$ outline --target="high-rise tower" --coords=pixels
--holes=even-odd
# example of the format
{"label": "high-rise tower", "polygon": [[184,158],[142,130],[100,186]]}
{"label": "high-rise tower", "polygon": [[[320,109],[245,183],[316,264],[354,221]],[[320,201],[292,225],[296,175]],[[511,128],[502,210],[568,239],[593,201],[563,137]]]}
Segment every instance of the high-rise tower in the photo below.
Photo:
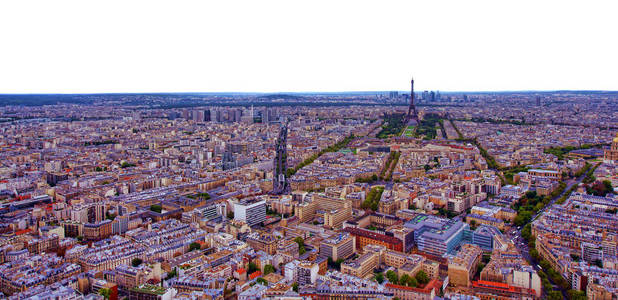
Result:
{"label": "high-rise tower", "polygon": [[289,193],[290,188],[287,176],[287,124],[283,124],[280,130],[275,146],[276,155],[274,159],[274,170],[273,187],[272,194],[282,194]]}
{"label": "high-rise tower", "polygon": [[409,120],[415,120],[417,123],[418,125],[418,115],[415,107],[414,98],[414,80],[412,77],[411,84],[411,92],[410,99],[409,108],[407,116],[408,121]]}

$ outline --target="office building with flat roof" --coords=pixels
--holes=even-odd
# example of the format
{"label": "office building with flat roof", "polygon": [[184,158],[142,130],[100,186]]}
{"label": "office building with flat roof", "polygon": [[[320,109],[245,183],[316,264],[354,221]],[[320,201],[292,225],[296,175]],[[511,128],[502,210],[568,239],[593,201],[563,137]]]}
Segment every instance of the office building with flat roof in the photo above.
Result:
{"label": "office building with flat roof", "polygon": [[339,259],[346,259],[351,256],[356,252],[356,245],[354,236],[346,232],[341,232],[343,233],[338,233],[322,241],[319,248],[320,250],[320,256],[325,257],[331,257],[335,261]]}
{"label": "office building with flat roof", "polygon": [[464,231],[469,230],[469,225],[458,220],[450,220],[428,215],[419,215],[414,218],[403,225],[414,230],[414,239],[419,250],[435,256],[442,256],[453,251],[460,243],[464,237]]}
{"label": "office building with flat roof", "polygon": [[266,203],[263,199],[262,201],[245,201],[234,204],[234,219],[237,221],[242,221],[246,222],[249,226],[253,226],[261,223],[266,220]]}

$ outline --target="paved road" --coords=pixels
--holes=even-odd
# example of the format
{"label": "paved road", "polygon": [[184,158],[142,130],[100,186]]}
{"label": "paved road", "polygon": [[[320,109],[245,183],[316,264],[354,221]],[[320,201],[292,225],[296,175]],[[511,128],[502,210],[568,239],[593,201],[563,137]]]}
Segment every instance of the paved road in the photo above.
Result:
{"label": "paved road", "polygon": [[[534,267],[537,272],[541,269],[534,263],[529,253],[529,249],[528,245],[525,240],[521,236],[521,231],[525,225],[514,231],[512,230],[506,234],[515,244],[520,250],[523,257]],[[581,183],[584,178],[585,178],[585,174],[580,176],[580,177],[566,181],[567,185],[563,192],[559,195],[553,198],[548,205],[533,215],[530,221],[526,225],[534,220],[543,213],[544,213],[546,209],[554,204],[561,197],[566,193],[575,185]],[[559,290],[562,292],[564,298],[566,299],[567,296],[566,291]],[[552,285],[556,286],[556,284],[550,280]]]}

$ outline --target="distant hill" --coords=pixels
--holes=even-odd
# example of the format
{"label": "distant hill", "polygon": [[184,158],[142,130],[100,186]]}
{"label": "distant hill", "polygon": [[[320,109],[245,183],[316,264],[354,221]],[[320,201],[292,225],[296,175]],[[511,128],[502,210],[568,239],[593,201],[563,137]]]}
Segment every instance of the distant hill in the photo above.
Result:
{"label": "distant hill", "polygon": [[307,98],[304,96],[288,94],[268,94],[270,95],[259,96],[258,99],[264,99],[268,100],[277,99],[288,99],[301,100]]}

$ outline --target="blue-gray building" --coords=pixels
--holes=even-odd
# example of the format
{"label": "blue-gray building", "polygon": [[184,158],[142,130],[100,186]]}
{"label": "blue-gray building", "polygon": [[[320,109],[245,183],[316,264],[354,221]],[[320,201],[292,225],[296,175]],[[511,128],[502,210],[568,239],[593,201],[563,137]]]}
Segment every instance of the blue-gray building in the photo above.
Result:
{"label": "blue-gray building", "polygon": [[405,227],[410,228],[414,230],[414,240],[419,250],[429,254],[441,257],[448,253],[452,253],[464,238],[464,232],[469,231],[469,225],[459,220],[439,218],[435,216],[422,214],[417,216],[413,219],[405,223]]}
{"label": "blue-gray building", "polygon": [[488,225],[480,225],[475,231],[471,232],[470,237],[470,243],[477,245],[486,251],[493,251],[493,246],[494,236],[499,235],[503,235],[497,227]]}

